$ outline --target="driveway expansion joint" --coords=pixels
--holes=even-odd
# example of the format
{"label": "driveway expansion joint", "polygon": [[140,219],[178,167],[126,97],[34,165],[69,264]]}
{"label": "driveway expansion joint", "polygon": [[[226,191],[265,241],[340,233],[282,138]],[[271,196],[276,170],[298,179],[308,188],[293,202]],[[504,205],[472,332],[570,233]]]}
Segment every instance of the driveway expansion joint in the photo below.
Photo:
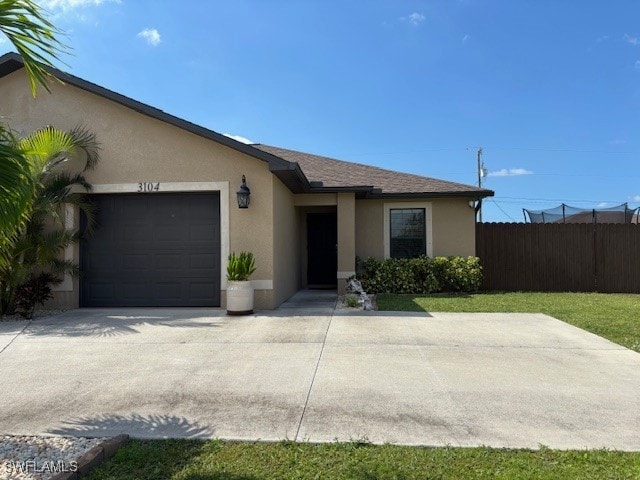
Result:
{"label": "driveway expansion joint", "polygon": [[34,320],[29,320],[25,326],[3,347],[0,350],[0,354],[2,354],[19,336],[30,326],[33,321]]}
{"label": "driveway expansion joint", "polygon": [[[329,316],[329,321],[323,337],[322,345],[314,371],[310,385],[306,396],[304,405],[296,431],[296,433],[294,437],[294,441],[298,441],[301,428],[305,415],[311,394],[314,384],[319,368],[320,363],[323,355],[329,330],[330,329],[334,314],[333,315],[333,311],[330,317]],[[334,305],[334,313],[337,303],[337,301]]]}

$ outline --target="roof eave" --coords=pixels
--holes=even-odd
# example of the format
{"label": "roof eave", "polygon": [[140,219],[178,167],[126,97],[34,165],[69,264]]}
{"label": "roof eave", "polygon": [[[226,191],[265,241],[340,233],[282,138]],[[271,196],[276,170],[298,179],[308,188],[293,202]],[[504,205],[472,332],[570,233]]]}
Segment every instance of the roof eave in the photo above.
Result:
{"label": "roof eave", "polygon": [[[308,193],[312,191],[312,188],[310,183],[297,162],[287,162],[281,165],[274,162],[269,164],[270,171],[275,175],[294,193]],[[266,155],[279,159],[280,158],[267,153]]]}
{"label": "roof eave", "polygon": [[[45,68],[50,74],[63,82],[115,102],[142,114],[170,124],[194,134],[211,140],[245,154],[268,163],[271,170],[278,168],[289,168],[291,163],[283,159],[226,136],[214,131],[167,113],[157,108],[143,103],[54,68]],[[0,78],[24,67],[21,57],[15,53],[11,52],[0,56]]]}
{"label": "roof eave", "polygon": [[438,192],[383,192],[371,195],[371,198],[399,199],[416,198],[465,198],[479,200],[486,197],[494,196],[494,192],[490,190],[486,190],[481,190],[460,191]]}
{"label": "roof eave", "polygon": [[356,194],[356,198],[385,199],[403,199],[426,198],[461,198],[479,200],[486,197],[493,196],[494,192],[490,190],[450,191],[448,192],[385,192],[380,189],[373,186],[323,186],[321,187],[311,187],[306,193],[339,193],[352,192]]}

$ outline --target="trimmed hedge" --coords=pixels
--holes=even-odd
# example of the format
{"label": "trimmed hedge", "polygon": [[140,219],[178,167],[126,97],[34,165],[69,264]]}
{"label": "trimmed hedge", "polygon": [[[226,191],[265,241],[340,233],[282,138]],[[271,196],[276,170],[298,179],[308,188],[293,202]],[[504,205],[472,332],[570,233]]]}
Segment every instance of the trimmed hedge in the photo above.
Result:
{"label": "trimmed hedge", "polygon": [[478,290],[482,280],[482,270],[479,257],[461,257],[457,256],[429,258],[426,255],[411,259],[391,259],[381,260],[371,257],[363,261],[357,258],[358,271],[357,278],[362,283],[364,290],[370,293],[422,294],[441,292],[469,292]]}

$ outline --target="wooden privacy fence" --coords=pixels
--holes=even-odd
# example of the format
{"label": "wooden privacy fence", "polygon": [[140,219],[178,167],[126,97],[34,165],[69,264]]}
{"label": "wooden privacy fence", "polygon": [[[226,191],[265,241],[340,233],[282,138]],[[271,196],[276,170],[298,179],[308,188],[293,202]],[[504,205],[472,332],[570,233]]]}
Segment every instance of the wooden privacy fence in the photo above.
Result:
{"label": "wooden privacy fence", "polygon": [[476,227],[476,254],[481,260],[484,275],[483,290],[528,291],[584,291],[640,293],[640,224],[554,224],[478,223]]}

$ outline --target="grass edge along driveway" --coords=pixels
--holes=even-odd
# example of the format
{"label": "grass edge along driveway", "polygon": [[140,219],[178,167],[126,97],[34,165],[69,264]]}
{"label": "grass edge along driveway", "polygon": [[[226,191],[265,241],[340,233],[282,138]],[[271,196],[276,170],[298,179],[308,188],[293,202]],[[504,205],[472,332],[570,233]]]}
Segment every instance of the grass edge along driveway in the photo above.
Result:
{"label": "grass edge along driveway", "polygon": [[636,294],[568,293],[533,292],[485,292],[472,294],[397,295],[393,294],[378,294],[377,301],[379,310],[388,311],[404,311],[514,313],[542,313],[593,333],[625,347],[640,352],[640,295]]}
{"label": "grass edge along driveway", "polygon": [[520,478],[537,479],[634,479],[640,477],[640,453],[602,450],[582,451],[560,451],[543,448],[537,451],[482,448],[439,448],[372,445],[366,442],[348,442],[325,444],[286,442],[237,442],[185,440],[132,440],[109,461],[93,472],[88,478],[94,480],[160,479],[183,480],[220,479],[232,480],[267,479],[454,479],[475,478],[508,479]]}

